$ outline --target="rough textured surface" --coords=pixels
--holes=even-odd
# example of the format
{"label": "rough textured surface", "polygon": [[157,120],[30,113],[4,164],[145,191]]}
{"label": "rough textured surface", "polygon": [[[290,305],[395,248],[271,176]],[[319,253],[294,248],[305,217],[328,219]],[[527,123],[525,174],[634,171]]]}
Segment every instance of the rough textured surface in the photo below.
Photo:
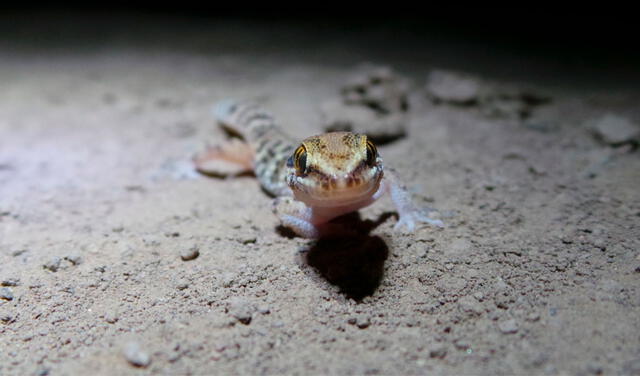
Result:
{"label": "rough textured surface", "polygon": [[[352,37],[298,32],[283,45],[274,38],[282,29],[217,25],[211,28],[169,24],[150,29],[129,27],[136,22],[119,27],[92,21],[90,30],[102,30],[91,43],[70,46],[49,41],[50,48],[2,44],[0,64],[0,278],[14,299],[0,299],[0,374],[249,374],[637,374],[640,369],[640,190],[640,158],[634,148],[606,146],[594,138],[588,122],[612,112],[638,123],[638,92],[612,88],[600,91],[565,70],[554,76],[532,62],[517,64],[495,53],[488,62],[468,48],[463,59],[419,42],[404,41],[403,49],[377,43],[360,43]],[[424,227],[411,236],[394,233],[390,202],[381,202],[344,221],[363,228],[363,236],[311,243],[280,231],[270,209],[271,203],[254,178],[212,179],[194,173],[190,159],[203,145],[224,136],[213,126],[209,108],[217,100],[227,97],[261,100],[297,138],[320,132],[319,103],[337,93],[345,74],[364,59],[393,67],[412,81],[407,136],[379,148],[381,153],[406,179],[420,203],[441,209],[447,228]],[[433,65],[449,68],[469,71],[489,82],[501,82],[501,66],[513,67],[512,76],[533,77],[550,92],[551,101],[533,108],[527,118],[487,116],[481,107],[432,102],[423,87]],[[183,262],[180,252],[198,245],[199,257]],[[601,71],[584,77],[605,77]]]}
{"label": "rough textured surface", "polygon": [[339,88],[340,95],[335,95],[330,99],[323,101],[320,108],[324,131],[349,131],[357,133],[365,133],[378,143],[384,143],[392,141],[406,135],[407,125],[407,113],[409,109],[409,85],[405,78],[401,76],[388,66],[373,66],[369,64],[363,64],[355,68],[356,72],[346,75],[346,82]]}

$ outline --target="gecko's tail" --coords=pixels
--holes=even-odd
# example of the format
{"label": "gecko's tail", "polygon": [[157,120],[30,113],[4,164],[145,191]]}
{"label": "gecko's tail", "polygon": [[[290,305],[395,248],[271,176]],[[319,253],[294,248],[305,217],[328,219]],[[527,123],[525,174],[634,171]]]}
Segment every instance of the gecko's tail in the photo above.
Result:
{"label": "gecko's tail", "polygon": [[275,127],[274,119],[270,114],[259,105],[251,102],[242,102],[231,99],[225,99],[216,103],[213,109],[213,115],[217,122],[225,129],[231,133],[239,135],[246,140],[251,141],[258,139],[268,131]]}

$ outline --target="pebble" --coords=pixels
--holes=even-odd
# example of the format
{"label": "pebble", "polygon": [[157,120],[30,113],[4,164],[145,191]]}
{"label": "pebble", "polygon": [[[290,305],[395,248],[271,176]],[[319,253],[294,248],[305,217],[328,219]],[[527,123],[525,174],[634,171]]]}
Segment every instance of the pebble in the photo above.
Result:
{"label": "pebble", "polygon": [[369,316],[365,315],[357,315],[359,316],[352,317],[347,320],[348,323],[352,325],[356,325],[359,329],[364,329],[370,326],[371,322]]}
{"label": "pebble", "polygon": [[107,312],[106,314],[105,312],[104,318],[106,322],[112,324],[116,323],[119,319],[117,312]]}
{"label": "pebble", "polygon": [[55,256],[48,261],[44,264],[43,265],[44,268],[52,272],[57,272],[60,266],[61,260],[59,257]]}
{"label": "pebble", "polygon": [[17,286],[20,284],[20,279],[18,278],[8,278],[1,281],[0,284],[2,286],[10,287]]}
{"label": "pebble", "polygon": [[242,244],[246,245],[248,244],[252,244],[256,243],[257,239],[256,237],[249,237],[241,240]]}
{"label": "pebble", "polygon": [[70,262],[74,265],[79,265],[82,261],[81,257],[79,255],[75,254],[71,254],[64,257],[64,259]]}
{"label": "pebble", "polygon": [[184,280],[180,280],[176,285],[176,288],[179,290],[184,290],[188,288],[189,287],[189,283],[188,282]]}
{"label": "pebble", "polygon": [[596,121],[591,127],[592,130],[596,138],[609,145],[618,146],[626,143],[637,142],[640,138],[640,127],[636,124],[633,123],[627,118],[612,114],[606,114]]}
{"label": "pebble", "polygon": [[540,318],[540,314],[536,312],[532,312],[527,315],[527,321],[529,321],[534,322],[539,320]]}
{"label": "pebble", "polygon": [[232,286],[236,280],[236,275],[230,272],[227,272],[222,275],[222,280],[221,282],[223,287],[227,288]]}
{"label": "pebble", "polygon": [[509,319],[507,320],[499,323],[498,326],[500,331],[504,334],[513,334],[517,332],[519,328],[518,325],[517,321],[514,319]]}
{"label": "pebble", "polygon": [[390,68],[384,66],[364,66],[359,69],[357,74],[348,79],[346,83],[341,89],[342,100],[347,104],[366,107],[381,113],[386,114],[405,111],[408,106],[407,100],[408,92],[408,82],[397,74]]}
{"label": "pebble", "polygon": [[477,301],[474,297],[470,296],[465,296],[460,298],[458,302],[458,306],[461,311],[467,313],[471,315],[477,315],[481,314],[484,310],[482,304]]}
{"label": "pebble", "polygon": [[14,317],[12,315],[8,314],[0,314],[0,322],[6,324],[10,323],[14,321]]}
{"label": "pebble", "polygon": [[128,343],[123,347],[122,353],[128,362],[132,365],[138,367],[147,367],[151,363],[151,359],[148,353],[142,349],[139,343],[133,341]]}
{"label": "pebble", "polygon": [[229,314],[245,325],[247,325],[251,322],[253,313],[255,309],[253,305],[247,300],[243,298],[230,298],[227,309]]}
{"label": "pebble", "polygon": [[188,261],[196,259],[199,255],[199,247],[197,246],[193,246],[188,249],[184,249],[180,252],[180,256],[183,261]]}
{"label": "pebble", "polygon": [[481,85],[477,80],[469,76],[441,70],[434,70],[429,75],[427,81],[426,89],[429,95],[434,98],[443,101],[458,104],[468,104],[478,100],[481,93]]}
{"label": "pebble", "polygon": [[454,342],[455,347],[460,350],[466,350],[470,348],[471,347],[471,343],[470,342],[465,340],[459,339]]}
{"label": "pebble", "polygon": [[430,348],[429,354],[431,358],[437,358],[441,359],[445,357],[447,353],[447,350],[445,346],[437,346],[431,349]]}
{"label": "pebble", "polygon": [[22,249],[20,250],[16,250],[12,252],[12,256],[16,257],[21,255],[27,252],[27,250],[26,249]]}
{"label": "pebble", "polygon": [[0,287],[0,299],[8,300],[9,301],[13,300],[14,296],[12,290],[6,287],[2,287],[1,289]]}
{"label": "pebble", "polygon": [[407,125],[406,114],[409,108],[408,94],[409,90],[409,84],[407,80],[394,72],[391,68],[383,66],[363,66],[358,68],[357,73],[348,79],[342,87],[340,97],[326,101],[321,104],[322,121],[326,131],[349,131],[366,134],[379,142],[388,142],[405,136]]}

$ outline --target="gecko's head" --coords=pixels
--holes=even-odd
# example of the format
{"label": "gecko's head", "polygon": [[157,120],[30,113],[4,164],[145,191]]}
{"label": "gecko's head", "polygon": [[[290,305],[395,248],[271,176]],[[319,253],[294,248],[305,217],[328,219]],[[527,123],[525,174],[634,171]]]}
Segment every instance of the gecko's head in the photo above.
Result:
{"label": "gecko's head", "polygon": [[294,152],[287,162],[287,182],[297,199],[311,206],[340,206],[367,199],[377,191],[383,174],[382,162],[375,146],[365,135],[355,134],[347,132],[333,132],[304,139],[301,144]]}

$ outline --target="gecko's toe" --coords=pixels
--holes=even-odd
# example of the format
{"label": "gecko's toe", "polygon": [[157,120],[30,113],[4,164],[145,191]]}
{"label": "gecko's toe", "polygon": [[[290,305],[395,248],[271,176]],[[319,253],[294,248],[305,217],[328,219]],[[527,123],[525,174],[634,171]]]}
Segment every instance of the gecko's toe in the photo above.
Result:
{"label": "gecko's toe", "polygon": [[402,215],[397,222],[394,227],[394,231],[399,231],[411,233],[415,231],[416,227],[416,223],[426,223],[433,226],[441,228],[445,226],[443,221],[436,219],[431,218],[425,214],[418,212],[413,212],[413,213]]}

